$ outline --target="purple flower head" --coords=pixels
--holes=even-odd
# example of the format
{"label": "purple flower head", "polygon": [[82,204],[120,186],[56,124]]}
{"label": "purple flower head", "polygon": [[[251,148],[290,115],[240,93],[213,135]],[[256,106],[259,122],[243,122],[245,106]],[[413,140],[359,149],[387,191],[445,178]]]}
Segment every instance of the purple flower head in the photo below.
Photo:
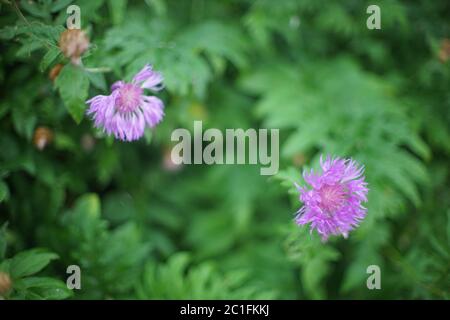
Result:
{"label": "purple flower head", "polygon": [[144,95],[144,89],[148,89],[154,91],[160,91],[163,87],[162,83],[163,79],[162,75],[158,72],[153,71],[151,65],[147,65],[133,77],[131,83],[127,83],[123,81],[117,81],[111,87],[112,92],[109,96],[99,95],[87,101],[90,106],[87,113],[93,117],[95,127],[101,128],[109,135],[114,134],[115,138],[125,141],[131,141],[136,140],[142,137],[146,127],[154,127],[161,121],[164,115],[163,109],[165,104],[157,97]]}
{"label": "purple flower head", "polygon": [[297,186],[300,193],[300,200],[304,204],[297,213],[296,222],[299,225],[304,225],[310,223],[311,233],[315,228],[325,242],[330,235],[343,235],[346,239],[350,230],[358,226],[358,223],[365,217],[367,209],[362,206],[362,202],[366,202],[368,190],[363,174],[364,168],[351,159],[332,158],[328,155],[324,162],[321,155],[320,164],[322,171],[321,175],[314,173],[312,169],[310,173],[304,172],[303,176],[305,180],[311,187],[311,189]]}

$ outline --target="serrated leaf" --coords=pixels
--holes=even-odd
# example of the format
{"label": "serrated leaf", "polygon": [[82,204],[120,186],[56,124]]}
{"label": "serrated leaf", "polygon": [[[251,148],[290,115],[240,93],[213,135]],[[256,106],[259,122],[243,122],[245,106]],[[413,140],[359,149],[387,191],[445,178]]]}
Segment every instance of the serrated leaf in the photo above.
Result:
{"label": "serrated leaf", "polygon": [[79,124],[83,118],[86,107],[86,103],[85,102],[88,94],[89,84],[89,80],[84,70],[71,64],[68,64],[62,69],[55,82],[55,85],[58,90],[66,108],[77,124]]}

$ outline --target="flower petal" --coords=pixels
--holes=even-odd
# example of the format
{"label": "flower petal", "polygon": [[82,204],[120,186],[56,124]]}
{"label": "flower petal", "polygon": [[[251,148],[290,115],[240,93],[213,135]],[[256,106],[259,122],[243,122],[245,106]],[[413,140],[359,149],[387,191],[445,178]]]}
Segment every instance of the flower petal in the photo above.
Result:
{"label": "flower petal", "polygon": [[153,96],[143,96],[143,102],[141,106],[141,109],[143,113],[146,122],[149,127],[153,127],[157,125],[162,119],[164,116],[164,105],[162,101],[158,98]]}
{"label": "flower petal", "polygon": [[111,90],[113,91],[120,88],[127,83],[123,82],[125,81],[120,80],[115,82],[111,85]]}
{"label": "flower petal", "polygon": [[151,65],[148,64],[135,75],[132,81],[133,84],[140,84],[142,88],[150,89],[154,91],[158,91],[162,89],[163,87],[162,80],[163,82],[163,77],[161,73],[154,71],[153,70]]}

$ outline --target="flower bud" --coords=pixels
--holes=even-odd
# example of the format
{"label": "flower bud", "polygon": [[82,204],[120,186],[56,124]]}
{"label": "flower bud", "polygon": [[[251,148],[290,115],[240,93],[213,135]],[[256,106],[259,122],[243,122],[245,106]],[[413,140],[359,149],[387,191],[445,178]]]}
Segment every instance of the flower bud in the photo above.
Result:
{"label": "flower bud", "polygon": [[84,31],[77,29],[68,29],[63,32],[60,37],[59,42],[59,47],[65,56],[70,59],[73,64],[80,64],[81,62],[80,56],[88,49],[90,43],[88,38]]}
{"label": "flower bud", "polygon": [[2,296],[6,294],[11,288],[12,286],[12,282],[10,277],[7,273],[1,272],[0,273],[0,296]]}
{"label": "flower bud", "polygon": [[51,142],[53,138],[53,134],[51,130],[49,128],[45,127],[38,127],[35,131],[33,140],[36,147],[41,151]]}

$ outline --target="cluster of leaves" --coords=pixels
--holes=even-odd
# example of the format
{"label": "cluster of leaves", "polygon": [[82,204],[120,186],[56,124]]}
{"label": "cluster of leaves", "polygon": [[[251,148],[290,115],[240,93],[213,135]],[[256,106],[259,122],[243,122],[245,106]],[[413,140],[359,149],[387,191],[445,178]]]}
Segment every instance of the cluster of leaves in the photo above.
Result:
{"label": "cluster of leaves", "polygon": [[[450,125],[450,54],[447,62],[438,59],[443,38],[450,37],[450,27],[446,21],[450,8],[446,1],[404,4],[394,0],[378,1],[382,12],[382,30],[366,29],[366,3],[360,1],[290,0],[281,1],[185,1],[25,0],[1,2],[0,13],[1,58],[0,63],[0,221],[10,223],[0,232],[0,271],[10,274],[13,286],[5,298],[69,298],[94,299],[111,298],[171,299],[186,298],[280,299],[313,298],[448,298],[450,223],[449,183]],[[300,205],[293,181],[301,183],[301,170],[316,166],[321,153],[351,156],[365,165],[370,189],[367,218],[348,240],[334,239],[324,245],[316,235],[294,225],[293,214]],[[177,127],[192,128],[193,120],[203,120],[205,128],[279,128],[281,135],[281,171],[272,179],[261,176],[255,166],[175,166],[170,163],[170,133]],[[108,94],[108,84],[118,79],[128,79],[147,62],[164,74],[166,90],[161,94],[166,106],[164,121],[142,142],[128,144],[115,142],[93,129],[90,120],[85,118],[86,98],[98,94]],[[82,27],[92,41],[81,66],[74,66],[60,51],[57,40],[64,29],[67,5],[80,6]],[[82,289],[71,292],[65,287],[66,267],[75,264],[82,269]],[[369,291],[366,286],[367,266],[377,264],[382,269],[382,290]],[[33,133],[43,125],[51,130],[54,139],[43,151],[36,148]],[[47,76],[58,64],[63,66],[55,80]]]}
{"label": "cluster of leaves", "polygon": [[33,249],[20,252],[10,259],[5,259],[6,247],[6,223],[0,230],[0,258],[2,261],[0,264],[0,271],[4,275],[8,275],[9,282],[13,284],[13,288],[7,288],[2,294],[8,298],[10,296],[21,299],[64,299],[72,296],[72,292],[67,287],[65,282],[50,277],[38,276],[35,275],[45,268],[51,261],[57,259],[58,255],[47,251],[43,249]]}

